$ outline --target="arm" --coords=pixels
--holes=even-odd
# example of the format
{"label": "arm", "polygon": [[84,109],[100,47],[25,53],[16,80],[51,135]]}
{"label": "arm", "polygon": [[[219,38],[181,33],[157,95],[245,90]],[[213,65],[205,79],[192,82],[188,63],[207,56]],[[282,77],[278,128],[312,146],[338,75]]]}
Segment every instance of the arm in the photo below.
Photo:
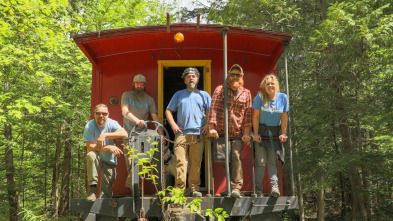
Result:
{"label": "arm", "polygon": [[279,136],[279,140],[282,142],[286,142],[288,138],[286,134],[287,132],[288,116],[288,112],[284,112],[281,116],[281,135]]}
{"label": "arm", "polygon": [[244,129],[242,138],[243,142],[249,142],[251,139],[250,135],[251,129],[252,123],[253,125],[252,112],[252,100],[250,91],[248,91],[248,96],[247,94],[248,99],[247,100],[247,104],[245,112],[244,122]]}
{"label": "arm", "polygon": [[209,126],[209,132],[210,136],[217,139],[218,137],[219,139],[219,136],[215,128],[215,124],[214,123],[210,123],[208,124]]}
{"label": "arm", "polygon": [[171,127],[175,134],[179,133],[183,133],[182,130],[184,128],[180,128],[176,123],[174,120],[172,113],[172,110],[168,109],[166,109],[165,114],[168,121],[171,126]]}
{"label": "arm", "polygon": [[144,120],[141,120],[134,116],[131,112],[129,108],[129,105],[125,104],[122,104],[121,109],[122,109],[122,113],[123,117],[131,121],[136,123],[136,124],[141,127],[146,125],[145,124]]}
{"label": "arm", "polygon": [[122,150],[117,147],[118,146],[111,145],[107,145],[101,148],[95,143],[97,142],[86,141],[86,147],[88,151],[93,151],[102,152],[109,151],[117,157],[118,157],[123,154]]}
{"label": "arm", "polygon": [[[154,113],[152,113],[151,116],[154,122],[155,121],[161,123],[159,120],[157,113],[152,114]],[[161,127],[159,128],[158,129],[158,134],[163,135],[161,136],[165,136],[164,133],[163,128]]]}
{"label": "arm", "polygon": [[219,95],[221,90],[221,86],[218,86],[214,91],[212,96],[210,108],[207,123],[208,121],[209,128],[209,132],[210,136],[217,139],[219,137],[218,133],[216,129],[217,123],[217,117],[219,102]]}
{"label": "arm", "polygon": [[259,125],[260,111],[256,109],[254,109],[253,114],[253,140],[257,142],[261,142],[261,138],[259,134]]}
{"label": "arm", "polygon": [[106,138],[110,139],[123,138],[127,138],[128,136],[127,132],[122,128],[114,132],[100,134],[102,135],[98,138],[96,143],[98,148],[103,148],[103,144]]}
{"label": "arm", "polygon": [[202,130],[202,134],[207,135],[209,132],[208,116],[208,113],[207,113],[205,121],[205,125],[201,127]]}

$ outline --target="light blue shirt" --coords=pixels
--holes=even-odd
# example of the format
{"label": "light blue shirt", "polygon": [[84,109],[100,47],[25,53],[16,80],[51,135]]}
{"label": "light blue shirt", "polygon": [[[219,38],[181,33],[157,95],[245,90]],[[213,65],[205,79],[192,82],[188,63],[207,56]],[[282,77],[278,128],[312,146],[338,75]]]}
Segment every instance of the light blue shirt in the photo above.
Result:
{"label": "light blue shirt", "polygon": [[200,128],[204,126],[206,118],[206,114],[205,112],[210,110],[211,98],[209,94],[205,91],[197,90],[194,92],[190,92],[186,88],[175,93],[167,107],[170,111],[177,112],[177,123],[179,127],[183,128],[183,135],[191,134],[196,135],[200,135],[201,130]]}
{"label": "light blue shirt", "polygon": [[[90,120],[86,125],[85,128],[83,135],[84,142],[88,141],[92,142],[96,142],[99,137],[104,133],[108,133],[115,132],[121,129],[123,129],[119,124],[118,122],[109,118],[108,118],[106,122],[104,127],[97,127],[95,119]],[[108,164],[117,165],[117,159],[110,151],[107,151],[103,152],[98,152],[102,161],[108,163]],[[106,138],[103,145],[114,145],[115,143],[114,139],[110,139]]]}
{"label": "light blue shirt", "polygon": [[264,124],[267,126],[280,126],[281,124],[281,116],[284,112],[288,112],[289,111],[289,107],[287,95],[283,93],[278,92],[276,98],[268,103],[268,106],[266,107],[263,106],[263,101],[260,94],[259,94],[255,97],[253,105],[253,109],[259,110],[260,112],[260,118],[259,122],[260,124]]}

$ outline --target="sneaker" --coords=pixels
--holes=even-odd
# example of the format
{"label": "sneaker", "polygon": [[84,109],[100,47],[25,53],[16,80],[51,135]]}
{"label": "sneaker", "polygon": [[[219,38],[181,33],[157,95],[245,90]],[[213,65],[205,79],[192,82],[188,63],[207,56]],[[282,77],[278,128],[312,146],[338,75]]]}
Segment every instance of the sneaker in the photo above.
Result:
{"label": "sneaker", "polygon": [[234,189],[231,194],[231,197],[236,198],[240,198],[240,194],[239,190],[235,189]]}
{"label": "sneaker", "polygon": [[197,191],[193,191],[192,194],[193,197],[202,197],[202,193]]}
{"label": "sneaker", "polygon": [[272,186],[271,195],[273,197],[279,197],[280,196],[280,192],[278,186]]}
{"label": "sneaker", "polygon": [[98,191],[97,192],[97,187],[95,186],[90,186],[89,188],[89,192],[88,192],[86,200],[89,202],[94,202],[96,199],[96,195]]}
{"label": "sneaker", "polygon": [[257,191],[256,193],[257,197],[263,197],[263,195],[262,191]]}

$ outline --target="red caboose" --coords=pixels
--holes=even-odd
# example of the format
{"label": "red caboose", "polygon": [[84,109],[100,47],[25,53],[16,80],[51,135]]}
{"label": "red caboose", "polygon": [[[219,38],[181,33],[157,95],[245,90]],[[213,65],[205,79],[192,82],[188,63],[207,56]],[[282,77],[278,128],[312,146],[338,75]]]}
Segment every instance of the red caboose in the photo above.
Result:
{"label": "red caboose", "polygon": [[[92,78],[91,111],[99,103],[107,104],[112,118],[121,123],[123,118],[121,112],[120,102],[122,93],[131,90],[133,77],[137,74],[143,74],[146,78],[146,93],[153,97],[156,103],[160,121],[171,132],[170,126],[166,121],[164,112],[168,103],[175,92],[185,88],[181,74],[186,67],[197,67],[201,75],[198,88],[211,94],[216,86],[224,83],[225,62],[228,68],[234,64],[240,64],[244,71],[245,87],[251,90],[253,97],[257,94],[260,82],[265,75],[275,71],[277,62],[293,35],[261,30],[218,25],[180,24],[136,27],[81,34],[74,36],[75,42],[88,58],[92,64]],[[208,168],[207,163],[207,151],[205,151],[204,171],[201,176],[201,191],[211,191],[217,195],[226,190],[226,183],[225,170],[221,163],[217,163],[212,160],[213,166]],[[251,193],[252,189],[252,176],[251,153],[248,145],[244,145],[242,157],[244,176],[244,185],[242,191]],[[126,172],[124,160],[121,158],[117,167],[118,174],[113,190],[115,196],[130,196],[130,191],[124,187]],[[175,42],[174,35],[180,31],[184,36],[184,42]],[[295,197],[290,197],[291,201],[285,208],[296,208]],[[280,172],[280,188],[282,195],[293,195],[284,193],[282,176]],[[241,212],[236,212],[226,211],[234,216],[242,216]],[[155,192],[147,186],[147,195]],[[269,191],[270,185],[265,185],[264,191]],[[263,210],[256,211],[254,215],[262,214]],[[208,189],[208,177],[212,181]],[[213,172],[214,177],[209,173],[208,169]],[[127,216],[119,212],[118,216]],[[267,175],[264,182],[268,184]],[[284,202],[288,202],[289,198],[285,198]]]}

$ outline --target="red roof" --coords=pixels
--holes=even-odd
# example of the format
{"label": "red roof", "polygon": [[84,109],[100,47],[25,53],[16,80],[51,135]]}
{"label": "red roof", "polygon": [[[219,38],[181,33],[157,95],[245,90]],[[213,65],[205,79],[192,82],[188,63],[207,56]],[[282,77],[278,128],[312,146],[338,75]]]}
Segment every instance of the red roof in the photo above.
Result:
{"label": "red roof", "polygon": [[[261,55],[267,58],[274,64],[281,54],[283,49],[282,45],[288,43],[293,35],[263,30],[229,26],[204,24],[197,26],[197,24],[172,24],[170,27],[170,32],[167,32],[167,26],[163,25],[134,27],[118,29],[75,35],[74,39],[77,44],[93,64],[97,64],[101,60],[109,57],[145,51],[167,53],[173,53],[174,49],[185,51],[189,50],[191,51],[200,50],[223,51],[223,39],[220,32],[227,29],[228,37],[228,52],[238,52],[257,55]],[[185,37],[185,41],[179,44],[174,42],[173,37],[176,32],[182,32]],[[199,26],[199,31],[196,30]]]}

